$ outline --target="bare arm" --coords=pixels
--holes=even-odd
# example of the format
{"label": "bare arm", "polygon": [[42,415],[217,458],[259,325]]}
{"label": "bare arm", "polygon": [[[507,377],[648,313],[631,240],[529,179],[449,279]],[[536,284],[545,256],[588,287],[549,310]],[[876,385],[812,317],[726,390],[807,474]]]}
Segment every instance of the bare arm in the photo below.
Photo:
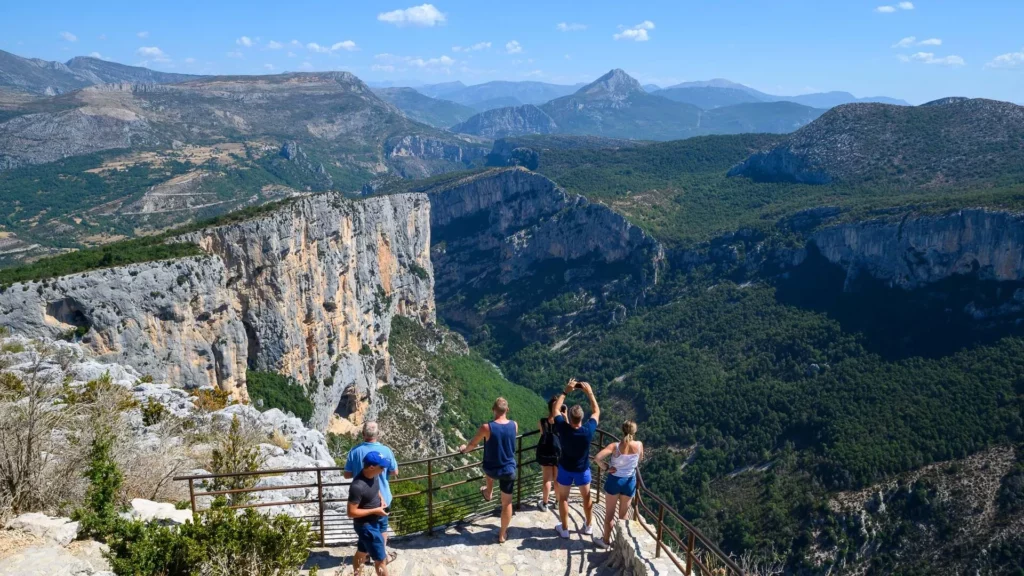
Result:
{"label": "bare arm", "polygon": [[612,454],[615,448],[616,443],[610,443],[604,448],[594,457],[594,461],[600,466],[604,465],[603,464],[603,460]]}
{"label": "bare arm", "polygon": [[468,444],[460,446],[459,452],[464,453],[471,451],[482,441],[489,437],[489,424],[482,424],[475,435]]}
{"label": "bare arm", "polygon": [[346,479],[351,479],[354,477],[353,476],[352,472],[348,471],[344,471],[343,473],[343,477]]}
{"label": "bare arm", "polygon": [[576,382],[575,379],[570,379],[563,390],[561,394],[557,397],[556,401],[552,406],[551,411],[549,414],[548,421],[553,424],[555,419],[559,414],[564,403],[566,396],[573,388]]}
{"label": "bare arm", "polygon": [[592,415],[591,417],[598,423],[600,419],[600,409],[595,395],[590,384],[583,382],[583,388],[588,397]]}
{"label": "bare arm", "polygon": [[360,509],[357,502],[348,502],[347,511],[348,518],[357,519],[372,516],[386,516],[388,515],[383,506],[372,509]]}

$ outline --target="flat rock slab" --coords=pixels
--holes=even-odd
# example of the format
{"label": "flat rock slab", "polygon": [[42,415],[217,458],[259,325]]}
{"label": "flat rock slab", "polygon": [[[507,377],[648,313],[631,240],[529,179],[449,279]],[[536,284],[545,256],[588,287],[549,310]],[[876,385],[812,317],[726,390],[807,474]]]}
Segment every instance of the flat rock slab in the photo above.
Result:
{"label": "flat rock slab", "polygon": [[78,536],[79,522],[73,522],[68,518],[58,518],[50,517],[40,513],[26,513],[13,519],[7,523],[6,528],[10,530],[20,530],[51,541],[60,546],[67,546]]}
{"label": "flat rock slab", "polygon": [[113,576],[113,572],[97,568],[92,558],[80,558],[65,548],[54,546],[40,546],[23,549],[9,556],[0,561],[0,576]]}
{"label": "flat rock slab", "polygon": [[[493,576],[574,574],[592,576],[610,576],[620,574],[620,570],[612,566],[610,550],[597,547],[594,541],[602,535],[603,507],[594,505],[594,536],[581,534],[584,519],[581,503],[573,502],[570,508],[570,539],[560,539],[554,528],[558,521],[556,512],[538,509],[532,502],[514,514],[505,544],[497,544],[497,535],[500,521],[497,516],[483,517],[469,523],[456,525],[434,535],[392,539],[388,547],[399,555],[388,567],[390,576],[455,576],[486,575]],[[349,576],[354,547],[334,547],[313,550],[305,568],[317,565],[321,576]],[[649,574],[653,576],[682,574],[664,557],[654,560],[654,542],[638,524],[630,522],[629,534],[634,540]],[[372,567],[365,567],[365,575],[373,574]]]}

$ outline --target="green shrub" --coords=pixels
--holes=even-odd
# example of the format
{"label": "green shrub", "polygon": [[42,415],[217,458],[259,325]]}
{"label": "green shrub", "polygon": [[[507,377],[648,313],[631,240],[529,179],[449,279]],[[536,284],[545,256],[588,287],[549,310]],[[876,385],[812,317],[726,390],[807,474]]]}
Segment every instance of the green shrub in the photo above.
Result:
{"label": "green shrub", "polygon": [[123,476],[111,454],[113,439],[108,433],[101,433],[93,442],[91,450],[90,463],[85,475],[90,482],[86,495],[86,505],[72,512],[72,519],[80,523],[79,537],[105,541],[113,531],[118,518],[116,502],[123,480]]}
{"label": "green shrub", "polygon": [[[260,468],[261,460],[258,447],[242,433],[240,420],[234,415],[227,435],[221,440],[219,446],[212,451],[211,460],[211,473],[216,474],[222,474],[244,472],[255,472]],[[231,490],[255,487],[259,479],[258,475],[217,478],[211,481],[211,490]],[[230,505],[237,505],[244,504],[251,500],[251,495],[247,493],[231,494],[227,500]]]}
{"label": "green shrub", "polygon": [[250,508],[241,513],[226,508],[214,508],[198,517],[195,522],[176,527],[165,527],[158,524],[120,520],[115,533],[108,539],[111,569],[119,576],[231,576],[236,575],[295,576],[307,558],[311,537],[309,527],[304,521],[281,514],[270,519]]}
{"label": "green shrub", "polygon": [[291,378],[272,372],[257,371],[249,370],[247,374],[246,385],[251,402],[258,405],[257,401],[262,401],[261,411],[276,408],[286,412],[290,412],[300,418],[304,422],[308,422],[312,415],[313,405],[307,396],[304,388]]}
{"label": "green shrub", "polygon": [[149,398],[144,406],[142,410],[143,416],[143,422],[145,426],[150,426],[160,422],[166,417],[167,411],[163,404],[156,401],[152,398]]}

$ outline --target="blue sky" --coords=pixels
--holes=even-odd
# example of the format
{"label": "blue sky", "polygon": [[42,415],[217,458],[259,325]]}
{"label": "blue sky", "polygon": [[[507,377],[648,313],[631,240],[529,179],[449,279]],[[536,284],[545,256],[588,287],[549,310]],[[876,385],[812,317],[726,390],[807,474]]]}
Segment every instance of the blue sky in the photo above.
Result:
{"label": "blue sky", "polygon": [[1024,102],[1024,2],[1017,0],[917,0],[910,2],[844,0],[790,1],[727,0],[617,1],[584,2],[520,0],[513,2],[432,0],[426,5],[410,1],[335,1],[330,3],[209,0],[205,2],[7,2],[0,20],[0,48],[21,55],[56,60],[95,53],[111,60],[169,71],[222,74],[259,74],[304,70],[349,70],[365,80],[409,85],[457,80],[470,84],[499,79],[572,83],[590,81],[612,68],[622,68],[640,80],[665,86],[684,81],[723,77],[778,95],[842,89],[860,96],[888,95],[917,103],[944,96],[958,95]]}

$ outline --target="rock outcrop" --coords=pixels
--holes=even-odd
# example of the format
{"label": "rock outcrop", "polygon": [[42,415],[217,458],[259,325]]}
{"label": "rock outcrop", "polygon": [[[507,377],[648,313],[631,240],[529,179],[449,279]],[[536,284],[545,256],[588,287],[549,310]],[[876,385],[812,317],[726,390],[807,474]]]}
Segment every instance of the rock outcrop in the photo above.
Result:
{"label": "rock outcrop", "polygon": [[827,260],[847,270],[849,280],[863,273],[891,285],[911,290],[957,275],[976,275],[980,280],[1013,281],[1024,280],[1024,215],[980,209],[966,209],[954,213],[932,216],[922,215],[908,216],[899,221],[873,220],[825,227],[811,234],[810,240]]}
{"label": "rock outcrop", "polygon": [[478,114],[451,128],[452,132],[471,134],[489,138],[499,138],[527,134],[551,134],[557,131],[558,127],[552,118],[537,106],[530,104],[526,105],[494,109]]}
{"label": "rock outcrop", "polygon": [[333,193],[299,199],[263,217],[187,234],[175,240],[199,245],[209,255],[93,271],[48,281],[13,285],[0,295],[0,323],[24,335],[54,338],[79,332],[83,344],[101,357],[132,365],[176,385],[188,387],[215,385],[245,399],[244,378],[246,367],[287,374],[308,387],[315,398],[314,425],[323,429],[344,395],[348,394],[364,407],[379,380],[388,381],[387,341],[393,314],[402,314],[427,323],[434,320],[432,269],[429,252],[430,210],[425,195],[408,194],[351,201]]}

